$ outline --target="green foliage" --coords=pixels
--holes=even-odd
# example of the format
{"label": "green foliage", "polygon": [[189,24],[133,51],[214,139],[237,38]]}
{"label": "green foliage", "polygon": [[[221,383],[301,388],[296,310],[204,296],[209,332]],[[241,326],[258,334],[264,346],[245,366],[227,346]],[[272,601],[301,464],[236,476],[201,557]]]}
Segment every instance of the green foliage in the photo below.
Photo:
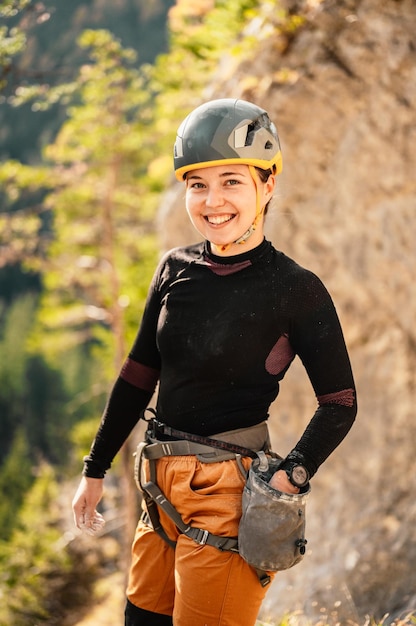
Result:
{"label": "green foliage", "polygon": [[97,429],[97,421],[96,416],[92,417],[92,418],[79,421],[77,423],[73,428],[71,432],[71,444],[76,465],[76,472],[79,473],[79,470],[82,465],[82,458],[88,453]]}
{"label": "green foliage", "polygon": [[15,525],[18,512],[22,504],[24,496],[26,492],[32,483],[34,478],[32,474],[28,451],[28,443],[21,429],[15,432],[14,440],[9,453],[4,462],[1,468],[0,475],[0,492],[2,495],[0,502],[0,541],[4,541],[8,539]]}
{"label": "green foliage", "polygon": [[0,462],[9,452],[12,442],[19,431],[23,434],[28,444],[28,458],[33,460],[42,455],[56,463],[62,463],[66,455],[66,434],[69,427],[67,416],[63,408],[67,396],[65,392],[61,375],[49,366],[42,355],[29,353],[27,349],[28,336],[31,332],[36,305],[36,299],[32,296],[26,295],[15,300],[8,310],[0,327],[0,413],[2,417],[0,424]]}
{"label": "green foliage", "polygon": [[9,305],[18,297],[28,292],[34,294],[39,292],[41,288],[41,280],[39,274],[28,271],[24,271],[21,264],[17,263],[0,268],[0,327],[3,321],[3,315]]}
{"label": "green foliage", "polygon": [[[3,0],[1,7],[10,7],[9,11],[0,17],[0,24],[9,31],[13,28],[25,37],[27,44],[0,67],[0,81],[4,78],[3,87],[0,91],[0,126],[2,130],[2,140],[0,144],[0,155],[4,158],[14,158],[26,163],[38,163],[41,148],[51,142],[65,117],[64,109],[70,101],[74,78],[86,60],[86,51],[75,44],[81,31],[90,28],[108,28],[127,46],[135,47],[141,62],[152,62],[158,52],[166,49],[167,40],[166,27],[166,12],[174,0],[158,0],[152,3],[145,0],[118,0],[114,3],[97,0],[71,0],[71,2],[47,0],[40,2],[36,0],[27,1]],[[50,91],[49,101],[56,104],[46,109],[43,95]],[[0,32],[0,53],[8,44]],[[32,99],[39,95],[37,102]]]}
{"label": "green foliage", "polygon": [[259,4],[258,0],[217,0],[209,11],[202,11],[195,7],[185,5],[185,11],[181,14],[181,6],[176,8],[175,18],[171,21],[171,47],[174,52],[190,53],[194,61],[207,60],[209,64],[208,68],[211,72],[213,68],[212,61],[215,65],[224,53],[234,46],[247,22],[256,15],[255,9]]}
{"label": "green foliage", "polygon": [[16,15],[30,4],[31,0],[2,0],[0,3],[0,17],[5,18],[11,17],[15,17]]}
{"label": "green foliage", "polygon": [[52,469],[47,465],[41,465],[37,479],[26,498],[13,533],[8,542],[0,542],[0,595],[4,600],[0,604],[0,624],[15,626],[24,626],[46,622],[50,624],[59,624],[62,616],[57,614],[58,621],[49,621],[50,613],[54,614],[56,603],[60,601],[62,591],[65,586],[65,575],[70,572],[71,561],[62,541],[62,534],[59,528],[60,511],[59,506],[59,488]]}
{"label": "green foliage", "polygon": [[0,411],[2,418],[0,425],[0,460],[7,453],[17,427],[22,421],[21,415],[24,410],[25,401],[22,399],[25,395],[25,376],[27,357],[25,350],[25,344],[30,327],[34,309],[33,298],[27,296],[16,301],[4,317],[4,321],[0,329]]}
{"label": "green foliage", "polygon": [[9,87],[13,90],[18,73],[16,64],[18,59],[25,50],[30,31],[33,26],[37,24],[41,24],[45,19],[49,19],[49,15],[44,4],[33,0],[2,0],[0,3],[0,18],[2,21],[0,28],[0,93],[6,91]]}
{"label": "green foliage", "polygon": [[[6,87],[7,83],[7,78],[13,59],[23,50],[26,43],[26,38],[24,33],[16,27],[10,27],[5,24],[0,27],[0,91]],[[0,18],[4,20],[8,18],[12,18],[25,9],[31,0],[3,0],[0,4]]]}
{"label": "green foliage", "polygon": [[[59,185],[47,196],[46,205],[54,214],[53,240],[48,251],[48,260],[43,266],[46,288],[43,300],[42,321],[48,332],[44,346],[56,354],[79,342],[101,345],[105,351],[103,373],[107,371],[109,379],[114,377],[114,364],[118,370],[125,355],[126,309],[134,302],[134,330],[142,303],[144,287],[150,281],[150,273],[143,271],[155,262],[155,246],[151,222],[154,212],[153,193],[142,180],[154,149],[149,124],[151,117],[151,97],[144,78],[135,67],[136,56],[133,50],[125,50],[107,31],[87,31],[80,37],[80,45],[89,50],[90,61],[81,68],[73,103],[68,109],[68,118],[59,132],[54,143],[48,146],[45,152],[55,179],[59,176]],[[116,354],[115,365],[105,354]]]}
{"label": "green foliage", "polygon": [[67,440],[70,424],[64,407],[67,397],[60,372],[50,366],[42,355],[30,355],[26,367],[26,395],[30,400],[30,405],[27,410],[24,422],[27,438],[32,448],[36,453],[40,454],[56,465],[63,465],[67,457]]}
{"label": "green foliage", "polygon": [[2,207],[0,214],[0,247],[2,251],[0,262],[0,268],[8,265],[20,263],[36,268],[36,260],[44,255],[48,234],[45,228],[48,216],[43,205],[42,200],[47,190],[53,188],[55,182],[50,171],[46,168],[28,166],[15,161],[9,161],[0,164],[0,183]]}
{"label": "green foliage", "polygon": [[[0,64],[2,68],[6,68],[10,65],[12,58],[18,54],[23,48],[26,42],[25,35],[17,29],[11,29],[8,31],[6,27],[4,26],[0,28],[0,36],[2,41],[2,45],[0,49]],[[5,78],[3,78],[0,83],[0,88],[4,88],[6,84]],[[3,69],[4,75],[6,73]]]}

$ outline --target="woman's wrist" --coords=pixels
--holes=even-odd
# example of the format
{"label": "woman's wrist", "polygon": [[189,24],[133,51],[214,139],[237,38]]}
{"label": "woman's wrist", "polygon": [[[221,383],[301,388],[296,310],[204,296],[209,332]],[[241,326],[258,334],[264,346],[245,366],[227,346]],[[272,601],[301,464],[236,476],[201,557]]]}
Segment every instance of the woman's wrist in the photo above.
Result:
{"label": "woman's wrist", "polygon": [[84,461],[83,476],[90,478],[102,479],[105,477],[106,471],[109,467],[104,467],[104,465],[100,463],[95,460],[90,458],[90,456],[86,456],[83,460]]}

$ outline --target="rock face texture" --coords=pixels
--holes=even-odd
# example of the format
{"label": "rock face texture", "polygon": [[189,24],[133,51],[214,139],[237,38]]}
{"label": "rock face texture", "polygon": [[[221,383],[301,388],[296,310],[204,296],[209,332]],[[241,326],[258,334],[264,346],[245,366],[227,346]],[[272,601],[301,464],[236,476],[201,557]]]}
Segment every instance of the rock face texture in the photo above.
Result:
{"label": "rock face texture", "polygon": [[[416,413],[414,409],[416,354],[416,4],[413,0],[302,0],[284,2],[287,13],[304,15],[305,23],[293,32],[280,26],[278,12],[265,6],[263,18],[252,26],[259,42],[250,60],[239,63],[226,57],[215,81],[200,100],[218,97],[241,97],[265,107],[277,124],[283,149],[284,166],[273,208],[267,218],[267,235],[277,247],[320,276],[332,294],[344,328],[358,388],[359,415],[352,432],[316,475],[307,511],[308,553],[303,562],[292,570],[278,574],[263,606],[263,619],[281,618],[287,611],[299,610],[299,625],[305,619],[330,624],[364,623],[365,615],[398,617],[416,610],[416,502],[413,494],[416,472]],[[282,384],[282,392],[272,408],[270,422],[275,450],[284,455],[298,438],[315,410],[315,399],[301,364],[295,362]],[[182,185],[171,185],[160,210],[162,248],[185,244],[199,239],[188,222],[184,208]]]}

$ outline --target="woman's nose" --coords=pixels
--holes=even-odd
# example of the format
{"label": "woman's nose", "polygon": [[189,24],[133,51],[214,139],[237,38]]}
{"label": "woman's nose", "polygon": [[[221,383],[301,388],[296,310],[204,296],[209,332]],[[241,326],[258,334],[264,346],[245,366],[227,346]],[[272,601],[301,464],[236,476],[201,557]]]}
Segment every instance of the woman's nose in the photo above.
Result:
{"label": "woman's nose", "polygon": [[210,207],[215,207],[224,205],[224,197],[221,189],[217,187],[209,187],[207,191],[206,201],[206,205]]}

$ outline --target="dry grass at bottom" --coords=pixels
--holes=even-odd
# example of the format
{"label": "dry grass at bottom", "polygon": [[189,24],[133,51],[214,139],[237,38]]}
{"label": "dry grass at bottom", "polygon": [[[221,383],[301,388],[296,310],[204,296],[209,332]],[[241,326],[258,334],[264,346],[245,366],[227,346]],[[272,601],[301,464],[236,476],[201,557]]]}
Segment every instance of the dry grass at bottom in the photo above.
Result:
{"label": "dry grass at bottom", "polygon": [[124,623],[125,592],[124,594],[124,574],[117,572],[109,576],[104,578],[98,582],[94,592],[95,596],[94,606],[91,609],[75,626],[109,626],[113,626]]}
{"label": "dry grass at bottom", "polygon": [[[78,621],[75,626],[111,626],[123,623],[124,617],[125,595],[125,578],[123,573],[117,572],[98,581],[95,590],[95,601],[91,610]],[[416,613],[409,613],[390,622],[388,614],[382,620],[378,621],[368,617],[360,624],[351,620],[339,622],[335,619],[328,620],[324,618],[317,621],[312,621],[303,614],[297,611],[278,622],[273,621],[272,616],[266,620],[258,620],[255,626],[388,626],[416,626]]]}
{"label": "dry grass at bottom", "polygon": [[387,615],[380,621],[375,620],[371,617],[367,617],[361,624],[359,624],[350,620],[341,622],[337,622],[336,620],[329,622],[324,619],[311,622],[306,616],[299,612],[289,615],[278,623],[271,621],[257,621],[255,626],[388,626],[416,626],[416,613],[409,613],[392,621],[389,620],[389,615]]}

